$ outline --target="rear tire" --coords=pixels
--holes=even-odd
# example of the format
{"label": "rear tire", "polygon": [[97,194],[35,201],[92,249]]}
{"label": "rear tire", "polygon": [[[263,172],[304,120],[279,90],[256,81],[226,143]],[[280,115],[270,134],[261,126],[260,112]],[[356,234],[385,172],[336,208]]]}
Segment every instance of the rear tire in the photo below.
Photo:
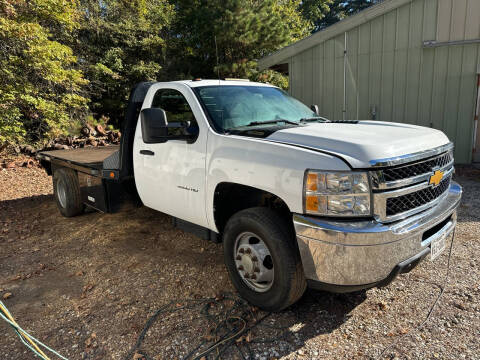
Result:
{"label": "rear tire", "polygon": [[[306,288],[306,282],[298,249],[295,243],[295,235],[282,217],[268,208],[257,207],[243,210],[232,216],[225,228],[223,240],[224,254],[224,260],[232,282],[242,297],[254,305],[268,311],[280,311],[291,305],[301,298]],[[274,273],[265,275],[270,269]],[[267,279],[258,283],[257,279]],[[256,276],[252,281],[252,274]]]}
{"label": "rear tire", "polygon": [[53,187],[55,199],[59,210],[64,217],[72,217],[81,214],[84,210],[84,205],[82,201],[80,188],[77,174],[73,169],[65,168],[55,169],[53,176]]}

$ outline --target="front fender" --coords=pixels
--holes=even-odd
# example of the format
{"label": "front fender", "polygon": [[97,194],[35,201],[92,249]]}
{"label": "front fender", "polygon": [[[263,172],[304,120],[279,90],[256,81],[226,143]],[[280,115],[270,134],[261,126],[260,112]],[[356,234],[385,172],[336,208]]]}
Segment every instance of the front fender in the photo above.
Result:
{"label": "front fender", "polygon": [[206,209],[208,223],[211,230],[218,232],[214,218],[214,193],[218,184],[224,182],[235,183],[252,187],[271,193],[283,200],[293,213],[303,213],[303,186],[305,171],[309,169],[340,171],[350,170],[349,166],[343,161],[337,157],[309,149],[300,148],[292,145],[270,142],[262,139],[230,135],[217,134],[212,132],[209,136],[206,162],[207,174]]}

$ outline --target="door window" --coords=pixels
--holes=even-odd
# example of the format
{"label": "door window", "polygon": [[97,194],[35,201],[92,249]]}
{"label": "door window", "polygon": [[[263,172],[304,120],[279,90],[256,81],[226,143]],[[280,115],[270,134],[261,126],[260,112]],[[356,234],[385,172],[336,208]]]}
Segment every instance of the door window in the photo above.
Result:
{"label": "door window", "polygon": [[[181,92],[173,89],[159,89],[155,94],[152,103],[152,108],[160,108],[164,110],[166,114],[168,123],[175,122],[182,123],[187,127],[185,129],[187,133],[194,134],[198,133],[198,125],[193,113],[187,101]],[[184,135],[184,131],[180,128],[169,128],[168,131],[169,136]]]}
{"label": "door window", "polygon": [[196,124],[196,121],[193,113],[187,101],[183,95],[179,91],[172,89],[159,89],[155,94],[152,103],[152,107],[157,108],[163,109],[166,113],[167,118],[168,122],[187,122],[191,125]]}

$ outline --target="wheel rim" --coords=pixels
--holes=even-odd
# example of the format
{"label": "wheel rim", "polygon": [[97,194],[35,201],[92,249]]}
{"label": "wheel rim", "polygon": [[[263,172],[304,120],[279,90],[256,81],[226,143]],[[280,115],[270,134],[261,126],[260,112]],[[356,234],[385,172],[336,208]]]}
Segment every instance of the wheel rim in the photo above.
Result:
{"label": "wheel rim", "polygon": [[57,181],[57,195],[60,205],[64,208],[66,208],[66,191],[64,183],[62,180],[58,180],[60,181]]}
{"label": "wheel rim", "polygon": [[243,232],[235,239],[234,253],[234,257],[237,271],[241,278],[247,285],[248,287],[257,292],[266,292],[273,286],[274,274],[273,260],[269,250],[262,238],[255,234],[250,232]]}

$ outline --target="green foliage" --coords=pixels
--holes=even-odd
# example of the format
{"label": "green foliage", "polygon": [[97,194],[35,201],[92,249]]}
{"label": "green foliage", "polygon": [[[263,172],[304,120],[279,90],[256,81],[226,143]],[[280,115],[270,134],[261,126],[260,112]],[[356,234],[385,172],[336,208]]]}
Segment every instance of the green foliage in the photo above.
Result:
{"label": "green foliage", "polygon": [[83,15],[80,20],[79,28],[72,40],[71,45],[79,56],[79,61],[82,69],[90,81],[89,93],[92,101],[91,110],[98,116],[105,115],[112,119],[117,125],[122,117],[129,93],[134,85],[141,81],[153,81],[159,78],[164,62],[165,37],[166,31],[174,15],[174,6],[166,0],[135,0],[131,1],[109,0],[79,0],[79,7]]}
{"label": "green foliage", "polygon": [[310,34],[333,0],[0,0],[0,142],[39,141],[75,131],[83,121],[111,128],[118,127],[132,86],[141,81],[173,80],[197,77],[207,78],[226,77],[244,78],[273,84],[285,89],[289,87],[287,77],[272,70],[258,71],[257,60]]}
{"label": "green foliage", "polygon": [[26,139],[33,142],[40,141],[47,137],[53,137],[68,132],[72,119],[80,119],[86,111],[87,100],[82,94],[82,89],[88,82],[79,71],[75,69],[76,59],[71,48],[51,39],[52,33],[41,24],[50,24],[52,29],[57,29],[59,33],[72,30],[75,26],[75,8],[74,3],[57,0],[35,0],[27,2],[22,0],[1,0],[0,5],[0,84],[0,106],[2,113],[0,120],[0,143],[20,141]]}
{"label": "green foliage", "polygon": [[195,77],[210,78],[218,76],[225,77],[249,78],[255,75],[256,64],[255,60],[308,35],[311,29],[310,22],[302,17],[300,10],[301,0],[210,0],[207,6],[204,0],[176,0],[175,5],[177,10],[173,33],[175,40],[170,43],[169,50],[170,66],[171,72],[181,74],[187,77]]}
{"label": "green foliage", "polygon": [[314,22],[315,26],[315,32],[329,26],[345,18],[345,17],[353,15],[362,10],[363,10],[372,5],[379,2],[381,0],[333,0],[333,2],[330,6],[330,11],[326,12],[325,16],[321,18]]}
{"label": "green foliage", "polygon": [[250,80],[258,82],[262,82],[271,84],[280,88],[287,90],[289,85],[288,80],[288,76],[282,75],[281,73],[271,70],[265,70],[260,72],[257,72],[250,77]]}
{"label": "green foliage", "polygon": [[300,9],[304,18],[311,22],[314,26],[314,31],[317,26],[319,22],[323,19],[324,15],[325,14],[330,12],[330,5],[336,0],[303,0],[300,5]]}

